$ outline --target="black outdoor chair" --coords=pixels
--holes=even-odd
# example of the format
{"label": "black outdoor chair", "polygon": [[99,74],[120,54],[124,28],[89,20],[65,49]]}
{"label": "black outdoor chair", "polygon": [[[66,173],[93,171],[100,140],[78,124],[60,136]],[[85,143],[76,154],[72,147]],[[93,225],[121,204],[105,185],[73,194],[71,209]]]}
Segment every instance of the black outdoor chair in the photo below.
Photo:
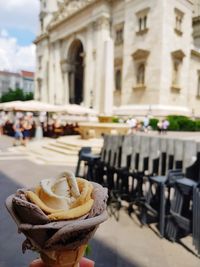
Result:
{"label": "black outdoor chair", "polygon": [[200,255],[200,183],[199,185],[193,188],[193,223],[192,228],[193,244],[196,250],[198,255]]}
{"label": "black outdoor chair", "polygon": [[193,198],[193,189],[198,184],[194,181],[190,179],[186,178],[181,178],[183,179],[178,179],[175,183],[174,188],[175,190],[174,195],[171,201],[171,204],[167,223],[166,228],[166,237],[173,242],[178,241],[183,237],[188,235],[192,233],[192,210],[193,206],[192,202]]}
{"label": "black outdoor chair", "polygon": [[[141,206],[141,202],[143,202],[144,197],[143,190],[143,186],[145,174],[145,171],[148,170],[148,164],[149,160],[148,156],[143,155],[143,153],[140,153],[140,149],[144,148],[145,143],[141,145],[140,141],[140,137],[132,135],[133,136],[125,136],[123,140],[121,152],[118,158],[118,165],[112,168],[112,173],[111,177],[115,177],[115,181],[112,185],[111,196],[111,200],[113,213],[118,214],[121,207],[123,206],[121,204],[124,199],[128,203],[128,207],[127,212],[128,210],[129,216],[134,210],[133,205]],[[128,142],[128,147],[126,143],[126,142]],[[132,146],[130,150],[129,146]],[[118,218],[120,216],[114,216]]]}
{"label": "black outdoor chair", "polygon": [[[160,235],[162,238],[164,236],[165,228],[165,222],[169,207],[170,200],[171,190],[176,180],[181,178],[185,176],[184,175],[180,169],[176,169],[178,170],[169,170],[166,176],[150,176],[149,179],[149,187],[147,193],[145,197],[144,205],[142,211],[142,224],[147,224],[153,222],[157,222]],[[167,196],[166,198],[166,194],[167,192]]]}
{"label": "black outdoor chair", "polygon": [[[91,148],[92,147],[82,147],[79,152],[77,165],[75,173],[76,177],[81,177],[86,179],[90,181],[94,181],[94,173],[93,168],[97,161],[99,161],[101,156],[97,154],[93,154]],[[80,173],[81,167],[81,163],[83,162],[84,164],[84,170],[83,174]]]}

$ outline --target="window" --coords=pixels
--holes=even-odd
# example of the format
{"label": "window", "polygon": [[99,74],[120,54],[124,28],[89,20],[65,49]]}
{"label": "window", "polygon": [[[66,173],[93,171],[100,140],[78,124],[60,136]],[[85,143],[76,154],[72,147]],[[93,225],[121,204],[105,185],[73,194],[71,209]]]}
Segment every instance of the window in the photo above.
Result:
{"label": "window", "polygon": [[42,68],[42,56],[39,56],[38,59],[38,69],[41,70]]}
{"label": "window", "polygon": [[40,19],[40,23],[41,31],[45,30],[44,29],[44,22],[43,18]]}
{"label": "window", "polygon": [[122,79],[122,73],[121,69],[117,69],[115,72],[115,87],[116,91],[121,91]]}
{"label": "window", "polygon": [[121,23],[115,26],[115,44],[118,45],[122,44],[123,42],[124,25],[124,23]]}
{"label": "window", "polygon": [[116,44],[120,44],[123,43],[123,29],[120,29],[116,31],[116,38],[115,42]]}
{"label": "window", "polygon": [[172,57],[172,89],[179,91],[180,89],[180,81],[181,71],[182,63],[183,59],[185,56],[184,52],[181,50],[177,50],[171,53]]}
{"label": "window", "polygon": [[148,13],[150,9],[151,8],[147,8],[143,10],[136,13],[138,22],[138,28],[136,33],[139,35],[142,34],[146,33],[148,30]]}
{"label": "window", "polygon": [[173,63],[173,69],[172,84],[174,86],[178,86],[179,84],[180,65],[180,61],[175,60]]}
{"label": "window", "polygon": [[144,85],[145,83],[145,63],[139,63],[137,67],[136,80],[137,84],[140,85]]}
{"label": "window", "polygon": [[16,82],[15,85],[16,90],[18,88],[20,88],[20,86],[19,82]]}
{"label": "window", "polygon": [[135,68],[135,80],[136,86],[135,84],[134,88],[142,88],[144,89],[146,87],[145,82],[146,84],[145,78],[146,68],[147,60],[149,55],[149,51],[147,50],[142,49],[138,49],[132,54],[133,60],[134,58]]}
{"label": "window", "polygon": [[175,27],[174,29],[175,31],[178,35],[182,35],[182,26],[184,14],[183,12],[176,8],[175,9]]}
{"label": "window", "polygon": [[139,32],[147,30],[147,16],[143,16],[145,17],[140,17],[138,20],[138,25],[139,29],[138,30]]}
{"label": "window", "polygon": [[143,16],[145,17],[141,17],[138,19],[139,27],[139,31],[142,31],[147,29],[147,16]]}
{"label": "window", "polygon": [[37,100],[41,100],[43,98],[41,97],[42,91],[42,79],[38,78],[37,80],[38,94]]}
{"label": "window", "polygon": [[200,71],[199,69],[197,76],[198,74],[197,83],[197,97],[200,97]]}

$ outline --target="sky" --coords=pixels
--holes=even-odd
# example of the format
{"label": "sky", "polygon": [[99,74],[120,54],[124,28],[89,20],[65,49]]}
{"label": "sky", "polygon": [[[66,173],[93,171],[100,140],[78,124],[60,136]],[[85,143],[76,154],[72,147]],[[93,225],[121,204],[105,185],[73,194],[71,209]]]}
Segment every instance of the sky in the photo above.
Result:
{"label": "sky", "polygon": [[0,0],[0,70],[17,71],[21,70],[25,70],[34,71],[35,67],[35,46],[33,42],[36,37],[38,31],[39,25],[39,0]]}

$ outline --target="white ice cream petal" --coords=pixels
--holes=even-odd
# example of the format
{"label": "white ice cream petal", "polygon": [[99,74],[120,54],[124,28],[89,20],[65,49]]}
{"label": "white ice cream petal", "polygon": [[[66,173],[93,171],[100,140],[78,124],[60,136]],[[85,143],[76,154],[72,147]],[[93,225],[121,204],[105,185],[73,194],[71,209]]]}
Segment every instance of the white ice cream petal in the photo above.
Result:
{"label": "white ice cream petal", "polygon": [[71,203],[72,204],[76,199],[76,198],[80,196],[80,192],[78,186],[75,176],[70,172],[65,172],[56,179],[43,179],[40,183],[42,189],[45,194],[49,196],[49,200],[45,199],[45,203],[50,206],[54,205],[60,209],[68,209]]}

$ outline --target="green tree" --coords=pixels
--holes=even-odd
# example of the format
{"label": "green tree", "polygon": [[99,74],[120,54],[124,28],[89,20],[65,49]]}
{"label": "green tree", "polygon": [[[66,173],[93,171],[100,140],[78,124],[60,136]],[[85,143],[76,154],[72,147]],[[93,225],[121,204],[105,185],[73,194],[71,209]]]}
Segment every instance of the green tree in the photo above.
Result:
{"label": "green tree", "polygon": [[0,99],[0,102],[8,102],[20,100],[22,101],[31,100],[33,99],[33,94],[32,92],[28,93],[25,93],[22,89],[18,88],[14,90],[10,88],[8,91],[8,92],[3,93]]}
{"label": "green tree", "polygon": [[31,92],[27,93],[25,95],[25,100],[32,100],[34,98],[34,94]]}

